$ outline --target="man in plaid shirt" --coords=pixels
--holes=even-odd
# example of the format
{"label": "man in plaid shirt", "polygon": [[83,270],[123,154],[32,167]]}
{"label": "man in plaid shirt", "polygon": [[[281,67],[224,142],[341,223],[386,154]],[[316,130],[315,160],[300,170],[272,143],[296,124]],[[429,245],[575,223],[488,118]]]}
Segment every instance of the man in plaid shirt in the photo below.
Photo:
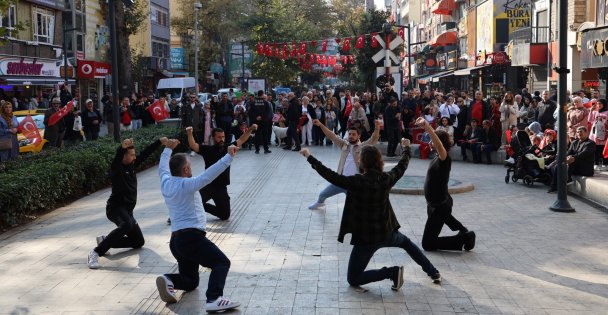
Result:
{"label": "man in plaid shirt", "polygon": [[403,155],[398,164],[388,172],[383,172],[384,165],[380,151],[375,146],[365,146],[361,149],[360,158],[360,164],[361,174],[350,176],[341,175],[329,169],[311,155],[308,149],[303,149],[301,153],[318,173],[330,183],[347,190],[347,194],[339,233],[338,241],[343,242],[345,234],[352,233],[351,244],[354,245],[350,258],[347,275],[347,279],[350,285],[357,286],[386,279],[393,280],[392,289],[396,291],[403,285],[403,266],[384,267],[376,270],[365,270],[374,253],[380,248],[389,247],[399,247],[405,250],[412,258],[435,283],[440,284],[440,274],[420,249],[409,238],[398,231],[400,227],[389,199],[389,192],[394,185],[403,175],[408,166],[411,155],[408,139],[402,139]]}

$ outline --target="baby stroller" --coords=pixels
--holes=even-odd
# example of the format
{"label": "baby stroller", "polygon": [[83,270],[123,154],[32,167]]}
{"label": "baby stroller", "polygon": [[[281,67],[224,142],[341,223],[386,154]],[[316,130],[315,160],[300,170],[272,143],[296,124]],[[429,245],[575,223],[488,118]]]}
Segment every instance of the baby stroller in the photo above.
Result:
{"label": "baby stroller", "polygon": [[512,163],[507,162],[507,173],[505,177],[505,183],[509,184],[509,180],[516,182],[521,179],[525,185],[532,187],[535,182],[540,182],[546,185],[550,184],[551,180],[551,176],[544,168],[544,158],[537,156],[538,148],[532,144],[528,135],[525,131],[521,130],[520,129],[512,139],[510,144],[514,153],[514,162]]}

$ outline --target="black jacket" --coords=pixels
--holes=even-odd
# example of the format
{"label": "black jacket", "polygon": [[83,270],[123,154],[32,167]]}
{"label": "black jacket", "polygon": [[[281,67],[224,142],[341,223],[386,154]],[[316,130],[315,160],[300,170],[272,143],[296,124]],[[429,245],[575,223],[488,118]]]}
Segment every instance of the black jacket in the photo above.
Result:
{"label": "black jacket", "polygon": [[[252,123],[256,122],[257,124],[267,121],[268,116],[271,109],[271,105],[267,104],[270,103],[261,98],[255,98],[254,102],[249,108],[249,121]],[[257,119],[258,115],[260,118],[260,120]]]}
{"label": "black jacket", "polygon": [[[93,109],[91,112],[87,109],[81,113],[81,118],[84,132],[90,131],[97,132],[101,131],[100,130],[100,126],[102,121],[102,117],[100,112],[96,109]],[[93,120],[97,120],[97,125],[93,124]]]}
{"label": "black jacket", "polygon": [[400,113],[400,109],[398,106],[394,108],[391,105],[387,106],[385,110],[383,120],[384,118],[384,126],[385,130],[392,129],[398,129],[399,127],[399,121],[400,120],[395,117],[397,113]]}
{"label": "black jacket", "polygon": [[107,204],[135,204],[137,200],[137,187],[136,168],[142,163],[161,145],[160,140],[157,140],[147,147],[139,154],[134,162],[128,165],[123,165],[122,160],[124,155],[127,150],[119,146],[115,156],[111,163],[110,174],[112,185],[112,191]]}
{"label": "black jacket", "polygon": [[540,124],[543,131],[547,126],[548,125],[554,125],[556,120],[552,117],[557,107],[556,103],[551,100],[548,101],[550,102],[546,106],[542,114],[538,116],[537,120]]}
{"label": "black jacket", "polygon": [[302,110],[301,105],[298,99],[294,98],[290,101],[289,102],[289,106],[286,113],[287,118],[286,116],[288,122],[297,124],[302,114]]}
{"label": "black jacket", "polygon": [[389,199],[389,191],[403,175],[408,166],[411,154],[410,149],[406,148],[400,162],[388,172],[382,172],[375,170],[369,170],[364,173],[351,176],[343,176],[326,167],[312,156],[309,156],[307,160],[320,175],[332,184],[347,190],[346,199],[339,232],[338,241],[342,242],[346,234],[352,233],[351,245],[367,245],[378,244],[388,239],[400,226]]}
{"label": "black jacket", "polygon": [[494,128],[490,127],[486,133],[486,130],[482,128],[482,135],[480,138],[480,142],[482,142],[482,144],[492,144],[494,147],[494,151],[498,150],[498,149],[500,145],[500,140]]}
{"label": "black jacket", "polygon": [[572,169],[572,175],[590,176],[594,176],[594,161],[596,146],[594,142],[588,138],[584,140],[577,139],[572,142],[568,151],[567,155],[575,157],[575,161],[568,166]]}

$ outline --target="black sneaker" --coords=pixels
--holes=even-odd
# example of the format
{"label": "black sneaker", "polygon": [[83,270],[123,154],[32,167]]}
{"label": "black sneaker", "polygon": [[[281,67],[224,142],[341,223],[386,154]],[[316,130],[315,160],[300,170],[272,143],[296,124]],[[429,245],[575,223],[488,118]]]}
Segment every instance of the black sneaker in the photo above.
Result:
{"label": "black sneaker", "polygon": [[259,150],[255,150],[255,154],[259,154]]}
{"label": "black sneaker", "polygon": [[440,284],[441,282],[441,276],[439,272],[437,272],[431,276],[431,278],[434,284]]}
{"label": "black sneaker", "polygon": [[404,282],[403,277],[404,267],[402,266],[398,266],[395,274],[391,280],[393,281],[393,285],[391,287],[392,290],[397,291],[401,288]]}
{"label": "black sneaker", "polygon": [[285,150],[291,150],[291,146],[286,146],[282,148]]}
{"label": "black sneaker", "polygon": [[293,151],[298,151],[298,153],[301,149],[301,147],[297,147],[292,150]]}
{"label": "black sneaker", "polygon": [[271,151],[267,149],[265,151],[264,149],[264,154],[268,154],[272,152]]}
{"label": "black sneaker", "polygon": [[469,251],[473,249],[475,245],[475,243],[476,237],[475,232],[471,231],[465,233],[465,237],[466,239],[464,245],[464,249],[467,251]]}

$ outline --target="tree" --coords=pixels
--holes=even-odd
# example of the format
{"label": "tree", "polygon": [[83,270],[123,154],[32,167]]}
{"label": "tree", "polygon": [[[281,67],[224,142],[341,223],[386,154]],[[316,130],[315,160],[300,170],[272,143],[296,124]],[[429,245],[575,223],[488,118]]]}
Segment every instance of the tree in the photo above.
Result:
{"label": "tree", "polygon": [[148,12],[146,8],[146,2],[142,0],[135,0],[135,4],[128,9],[121,1],[114,0],[115,12],[116,34],[118,67],[119,73],[119,96],[129,96],[133,92],[134,82],[132,74],[134,69],[131,56],[131,50],[129,42],[129,36],[136,33],[138,29],[142,26],[144,21],[148,18]]}
{"label": "tree", "polygon": [[[376,68],[383,65],[381,61],[377,64],[373,62],[372,57],[381,49],[381,45],[373,49],[369,43],[369,37],[368,42],[362,49],[357,49],[354,53],[356,61],[356,73],[358,80],[364,82],[366,89],[371,91],[375,91]],[[357,34],[368,34],[376,32],[383,37],[382,28],[383,24],[387,22],[388,12],[384,11],[370,10],[365,12],[356,30]],[[398,55],[399,46],[394,52]],[[393,32],[393,39],[396,35],[396,32]]]}
{"label": "tree", "polygon": [[[248,17],[244,19],[242,29],[250,30],[250,47],[259,42],[281,43],[286,42],[290,45],[293,40],[297,42],[323,39],[335,36],[335,32],[332,28],[334,18],[331,13],[331,9],[324,0],[253,0],[251,4],[252,8]],[[254,76],[265,77],[269,85],[288,84],[294,83],[301,70],[295,60],[291,59],[283,60],[278,58],[255,55],[251,66]]]}

